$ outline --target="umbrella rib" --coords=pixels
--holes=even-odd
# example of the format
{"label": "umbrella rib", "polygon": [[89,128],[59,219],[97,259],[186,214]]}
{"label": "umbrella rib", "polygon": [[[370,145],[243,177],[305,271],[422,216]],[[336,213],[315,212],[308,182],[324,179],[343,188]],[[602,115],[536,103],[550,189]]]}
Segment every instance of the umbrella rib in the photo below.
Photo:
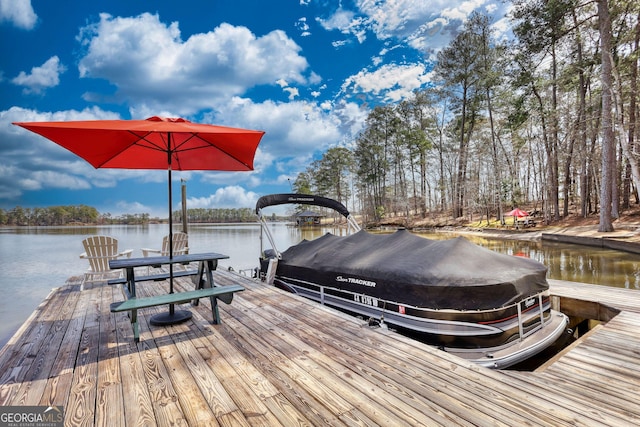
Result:
{"label": "umbrella rib", "polygon": [[[174,150],[171,150],[171,155],[175,154],[176,152],[176,156],[175,158],[178,164],[178,169],[180,169],[181,168],[180,163],[180,159],[177,155],[180,151],[189,151],[187,150],[180,150],[181,145],[182,146],[195,137],[196,137],[196,133],[191,132],[189,137],[187,138],[178,145],[176,145]],[[195,149],[197,148],[192,148]]]}
{"label": "umbrella rib", "polygon": [[[229,157],[233,159],[244,166],[249,167],[249,165],[237,158],[237,157],[217,146],[213,143],[201,137],[195,133],[191,133],[191,137],[186,139],[178,146],[176,148],[175,152],[184,152],[188,151],[197,150],[210,146],[215,148]],[[189,148],[183,150],[179,150],[179,146],[180,147],[195,137],[198,137],[204,144],[201,146]],[[176,158],[179,163],[179,159],[176,155]]]}
{"label": "umbrella rib", "polygon": [[[144,146],[144,148],[152,149],[156,149],[158,151],[162,151],[166,152],[166,150],[159,145],[145,138],[154,132],[147,132],[146,135],[142,136],[135,132],[130,130],[127,131],[139,139],[131,142],[126,148],[136,145],[141,145],[138,143],[142,140],[145,141],[152,146]],[[106,159],[94,167],[98,168],[102,168],[106,164],[111,161],[121,153],[125,149],[123,149],[116,153],[115,153],[110,157]]]}
{"label": "umbrella rib", "polygon": [[[154,133],[158,133],[165,143],[163,136],[164,132],[155,132],[151,131],[147,132],[144,136],[140,135],[133,131],[128,131],[132,134],[139,138],[131,145],[138,145],[144,148],[153,149],[164,152],[170,151],[171,147],[164,147],[146,138]],[[140,144],[140,141],[144,141],[151,145],[149,146],[144,146]]]}
{"label": "umbrella rib", "polygon": [[236,157],[236,156],[226,151],[212,143],[203,139],[202,139],[205,143],[217,149],[231,158],[235,160],[239,163],[249,168],[249,165]]}

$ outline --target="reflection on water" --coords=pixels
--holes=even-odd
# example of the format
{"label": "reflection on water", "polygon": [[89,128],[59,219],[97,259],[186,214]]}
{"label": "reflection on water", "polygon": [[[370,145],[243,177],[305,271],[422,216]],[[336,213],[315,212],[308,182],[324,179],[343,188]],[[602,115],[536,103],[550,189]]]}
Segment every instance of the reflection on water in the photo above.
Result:
{"label": "reflection on water", "polygon": [[[607,249],[578,245],[550,242],[523,241],[499,239],[490,239],[485,237],[465,234],[464,237],[476,244],[500,253],[516,256],[527,257],[538,261],[546,265],[548,269],[548,277],[553,279],[589,283],[615,287],[640,289],[640,255]],[[302,239],[312,240],[319,237],[328,232],[338,235],[346,234],[346,229],[339,227],[312,227],[304,228],[288,227],[286,239],[281,242],[277,240],[278,232],[273,233],[276,240],[276,245],[280,251]],[[453,233],[415,233],[421,236],[432,239],[446,239],[458,237]]]}
{"label": "reflection on water", "polygon": [[[538,242],[492,239],[471,235],[464,235],[467,239],[479,245],[501,253],[510,255],[527,257],[538,261],[546,265],[548,269],[548,278],[562,280],[589,283],[622,288],[640,289],[640,255],[612,250],[585,246],[552,242]],[[456,235],[445,233],[420,233],[425,237],[434,239],[451,238]]]}
{"label": "reflection on water", "polygon": [[[118,238],[120,249],[134,249],[134,256],[141,256],[141,248],[160,248],[162,237],[168,233],[167,224],[154,224],[143,226],[57,227],[38,227],[0,228],[0,286],[4,297],[0,302],[0,345],[4,345],[8,339],[48,294],[52,288],[62,286],[68,277],[81,275],[88,265],[78,257],[83,250],[81,242],[84,237],[96,234],[105,234]],[[475,243],[493,250],[511,255],[530,257],[543,263],[549,268],[549,278],[591,283],[618,287],[640,289],[640,256],[611,250],[566,244],[497,240],[471,236],[464,236]],[[228,224],[224,225],[196,224],[189,227],[189,245],[191,252],[216,252],[228,255],[229,259],[220,263],[222,268],[230,266],[237,270],[257,268],[261,245],[261,232],[258,224]],[[280,223],[268,224],[280,252],[303,239],[312,240],[328,232],[344,236],[346,229],[338,227],[319,227],[299,228]],[[438,239],[456,237],[452,234],[436,233],[423,236]],[[264,236],[264,248],[271,247]]]}

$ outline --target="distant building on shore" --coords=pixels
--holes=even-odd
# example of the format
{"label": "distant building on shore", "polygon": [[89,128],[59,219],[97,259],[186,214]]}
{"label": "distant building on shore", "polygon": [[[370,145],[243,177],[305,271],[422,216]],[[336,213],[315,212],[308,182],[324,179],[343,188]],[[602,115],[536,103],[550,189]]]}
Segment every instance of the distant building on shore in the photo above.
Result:
{"label": "distant building on shore", "polygon": [[306,210],[295,215],[296,225],[301,226],[320,225],[321,221],[321,218],[325,216],[319,213],[310,210]]}

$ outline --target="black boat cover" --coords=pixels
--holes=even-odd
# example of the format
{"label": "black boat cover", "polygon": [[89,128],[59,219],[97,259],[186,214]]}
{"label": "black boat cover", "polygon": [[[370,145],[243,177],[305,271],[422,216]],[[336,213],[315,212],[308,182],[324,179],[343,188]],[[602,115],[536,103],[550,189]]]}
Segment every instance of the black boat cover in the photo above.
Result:
{"label": "black boat cover", "polygon": [[430,240],[403,230],[390,234],[372,234],[362,230],[352,235],[340,237],[329,233],[312,241],[305,240],[283,252],[276,274],[284,279],[291,278],[345,290],[403,304],[431,309],[488,310],[509,305],[548,289],[546,278],[547,267],[534,260],[497,253],[472,243],[463,237],[446,240]]}

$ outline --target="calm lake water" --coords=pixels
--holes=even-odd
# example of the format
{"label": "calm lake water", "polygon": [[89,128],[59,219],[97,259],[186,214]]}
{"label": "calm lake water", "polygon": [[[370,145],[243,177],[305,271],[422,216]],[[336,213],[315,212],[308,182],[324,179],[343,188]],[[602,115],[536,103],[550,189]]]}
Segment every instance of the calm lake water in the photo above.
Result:
{"label": "calm lake water", "polygon": [[[4,345],[49,293],[54,288],[63,286],[69,277],[82,275],[88,266],[88,262],[78,257],[83,250],[81,242],[86,236],[97,234],[111,235],[119,240],[120,249],[134,249],[134,256],[142,256],[141,248],[159,248],[162,238],[168,231],[166,224],[143,226],[63,227],[0,228],[0,287],[4,295],[0,302],[0,347]],[[499,252],[520,256],[526,256],[544,263],[549,269],[548,278],[600,284],[610,286],[640,289],[640,256],[617,251],[563,244],[488,239],[472,236],[464,236],[475,243]],[[206,225],[189,225],[189,246],[191,252],[216,252],[229,255],[230,259],[220,262],[220,268],[232,267],[236,270],[256,268],[260,251],[260,227],[256,224]],[[277,247],[281,251],[305,238],[312,239],[329,232],[340,234],[344,230],[331,227],[301,229],[280,223],[270,225]],[[455,236],[439,233],[424,236],[434,238],[446,238]]]}

